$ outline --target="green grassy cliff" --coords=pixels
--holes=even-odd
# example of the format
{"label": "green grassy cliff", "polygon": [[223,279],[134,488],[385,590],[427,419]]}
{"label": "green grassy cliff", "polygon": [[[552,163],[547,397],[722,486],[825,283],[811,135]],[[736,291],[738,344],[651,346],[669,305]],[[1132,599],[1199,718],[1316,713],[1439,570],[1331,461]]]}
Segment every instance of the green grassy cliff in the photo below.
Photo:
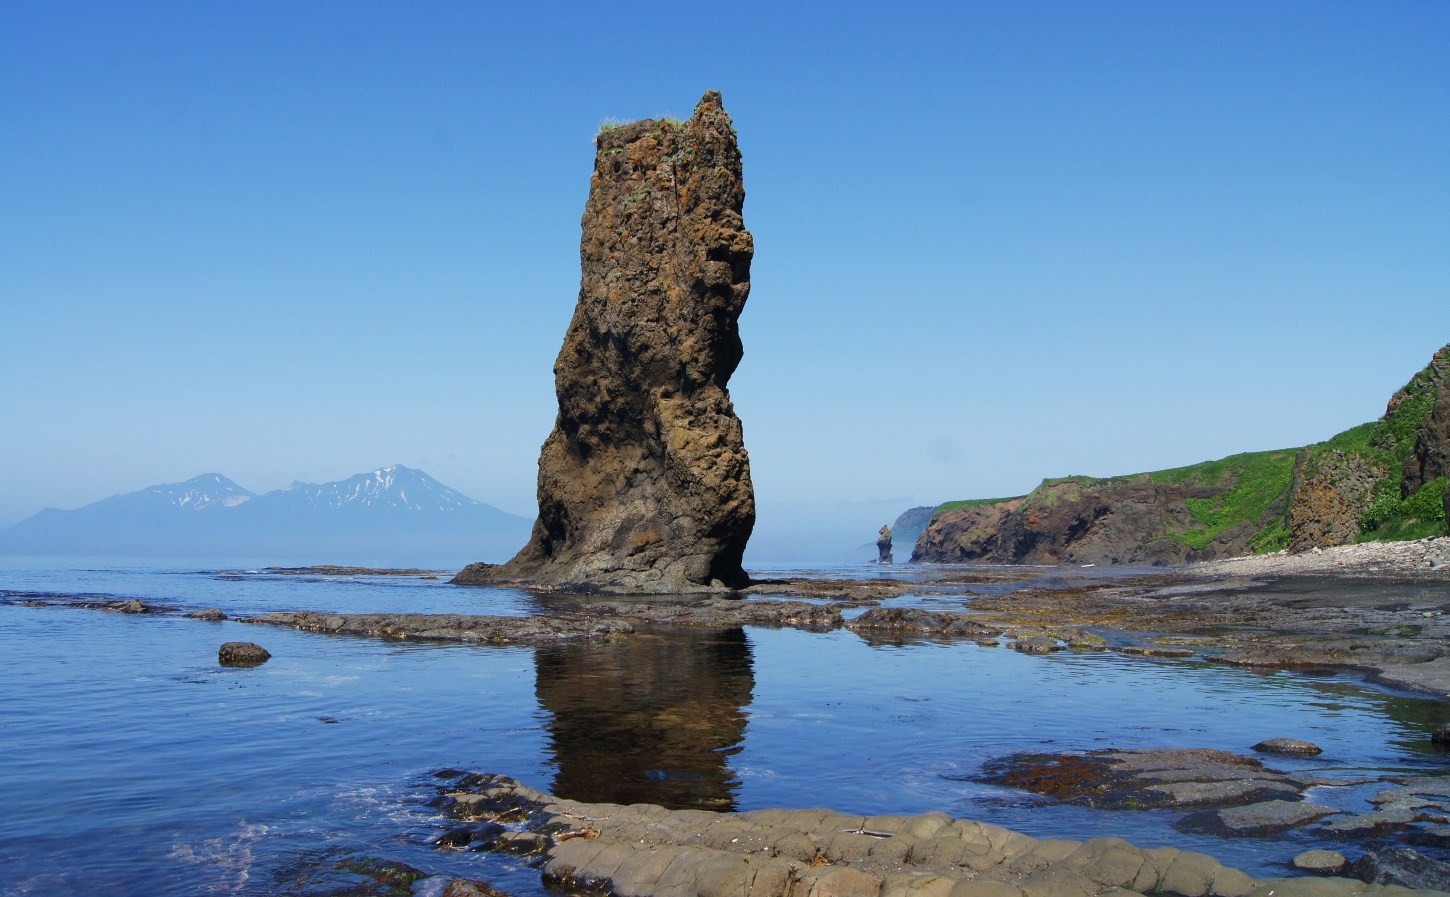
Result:
{"label": "green grassy cliff", "polygon": [[913,559],[945,562],[978,561],[1015,563],[1183,561],[1239,553],[1311,548],[1357,541],[1410,539],[1446,534],[1446,474],[1450,469],[1450,348],[1448,344],[1390,400],[1384,416],[1309,447],[1240,454],[1179,468],[1108,478],[1078,476],[1045,480],[1027,496],[946,502],[938,507],[918,543]]}

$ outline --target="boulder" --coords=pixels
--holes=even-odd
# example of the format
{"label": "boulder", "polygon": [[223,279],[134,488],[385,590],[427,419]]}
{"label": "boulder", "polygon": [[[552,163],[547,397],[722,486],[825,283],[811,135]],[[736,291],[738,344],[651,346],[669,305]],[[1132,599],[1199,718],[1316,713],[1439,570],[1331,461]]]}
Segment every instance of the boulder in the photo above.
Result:
{"label": "boulder", "polygon": [[1345,870],[1348,866],[1348,862],[1345,856],[1337,851],[1322,849],[1313,849],[1300,853],[1294,857],[1291,864],[1294,869],[1312,874],[1335,875]]}
{"label": "boulder", "polygon": [[538,485],[539,514],[528,545],[505,565],[471,564],[453,582],[470,585],[510,582],[650,593],[734,590],[750,584],[741,559],[755,521],[755,501],[741,425],[726,386],[743,355],[737,320],[748,296],[753,241],[742,220],[744,192],[736,133],[717,92],[706,92],[688,121],[646,120],[602,131],[597,138],[595,166],[582,223],[580,295],[555,368],[558,418],[540,453]]}
{"label": "boulder", "polygon": [[250,642],[226,642],[219,648],[218,657],[219,663],[224,666],[245,667],[256,666],[266,662],[271,657],[270,653],[260,646]]}
{"label": "boulder", "polygon": [[228,619],[227,615],[218,609],[204,609],[185,614],[189,618],[207,621],[224,621]]}
{"label": "boulder", "polygon": [[1450,891],[1450,864],[1431,859],[1410,848],[1392,848],[1368,853],[1355,862],[1351,871],[1354,876],[1368,883],[1398,885],[1410,888]]}
{"label": "boulder", "polygon": [[1259,752],[1295,756],[1315,756],[1322,753],[1322,749],[1313,743],[1301,740],[1286,738],[1275,738],[1262,741],[1253,745],[1252,749]]}

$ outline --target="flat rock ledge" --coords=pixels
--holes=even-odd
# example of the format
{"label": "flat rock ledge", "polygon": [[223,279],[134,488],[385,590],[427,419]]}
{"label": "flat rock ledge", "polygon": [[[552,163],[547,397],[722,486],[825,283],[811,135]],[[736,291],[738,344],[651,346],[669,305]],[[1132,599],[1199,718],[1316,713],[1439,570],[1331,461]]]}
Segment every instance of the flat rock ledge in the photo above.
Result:
{"label": "flat rock ledge", "polygon": [[1369,897],[1433,893],[1342,878],[1255,879],[1206,855],[1171,848],[1143,849],[1117,838],[1082,840],[1037,839],[994,825],[932,813],[913,816],[861,816],[820,809],[778,809],[731,813],[669,809],[653,805],[588,804],[553,797],[505,776],[472,773],[445,788],[441,802],[459,823],[439,843],[441,847],[505,851],[530,856],[548,886],[565,891],[632,897],[1094,897],[1098,895],[1161,894],[1194,897]]}
{"label": "flat rock ledge", "polygon": [[313,611],[281,612],[246,618],[242,622],[289,627],[310,632],[378,637],[396,640],[456,641],[498,645],[535,645],[574,640],[607,638],[635,633],[639,627],[658,625],[731,628],[745,625],[791,627],[814,630],[835,629],[842,624],[839,606],[796,602],[712,598],[680,603],[591,603],[587,611],[546,615],[516,616],[443,614],[341,614]]}
{"label": "flat rock ledge", "polygon": [[[1286,772],[1270,768],[1254,758],[1214,749],[1187,749],[1103,750],[1084,753],[1018,753],[987,762],[976,780],[1024,790],[1063,802],[1113,810],[1174,809],[1188,811],[1175,825],[1180,831],[1237,837],[1272,838],[1285,831],[1302,828],[1338,841],[1380,846],[1397,842],[1450,848],[1450,776],[1330,777],[1306,771]],[[1367,798],[1373,809],[1362,813],[1334,809],[1305,800],[1310,788],[1377,785],[1382,789]]]}

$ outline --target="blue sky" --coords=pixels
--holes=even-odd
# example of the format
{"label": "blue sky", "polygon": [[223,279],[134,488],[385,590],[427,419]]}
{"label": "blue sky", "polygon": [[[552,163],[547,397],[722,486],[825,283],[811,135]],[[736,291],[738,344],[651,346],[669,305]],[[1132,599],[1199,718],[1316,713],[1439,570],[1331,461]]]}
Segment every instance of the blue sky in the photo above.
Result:
{"label": "blue sky", "polygon": [[1441,2],[916,4],[899,9],[860,4],[630,4],[53,2],[0,4],[0,377],[1,522],[215,470],[256,491],[403,462],[505,510],[532,515],[537,452],[554,419],[551,366],[577,296],[579,225],[600,121],[688,114],[705,89],[720,89],[740,135],[756,258],[742,332],[747,354],[731,385],[751,456],[761,516],[752,557],[809,560],[872,539],[876,527],[910,505],[1026,492],[1045,476],[1124,473],[1315,441],[1381,414],[1386,398],[1450,338],[1450,5]]}

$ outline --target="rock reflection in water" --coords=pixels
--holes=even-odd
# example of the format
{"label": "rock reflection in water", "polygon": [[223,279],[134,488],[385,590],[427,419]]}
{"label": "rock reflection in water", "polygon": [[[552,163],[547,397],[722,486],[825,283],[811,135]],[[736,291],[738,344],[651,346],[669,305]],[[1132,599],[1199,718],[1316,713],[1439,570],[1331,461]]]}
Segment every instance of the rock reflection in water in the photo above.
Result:
{"label": "rock reflection in water", "polygon": [[754,682],[751,648],[742,629],[640,633],[629,638],[541,647],[535,653],[537,698],[552,718],[548,725],[550,748],[557,769],[553,793],[579,801],[621,803],[649,802],[675,808],[734,810],[739,783],[727,762],[741,745]]}

